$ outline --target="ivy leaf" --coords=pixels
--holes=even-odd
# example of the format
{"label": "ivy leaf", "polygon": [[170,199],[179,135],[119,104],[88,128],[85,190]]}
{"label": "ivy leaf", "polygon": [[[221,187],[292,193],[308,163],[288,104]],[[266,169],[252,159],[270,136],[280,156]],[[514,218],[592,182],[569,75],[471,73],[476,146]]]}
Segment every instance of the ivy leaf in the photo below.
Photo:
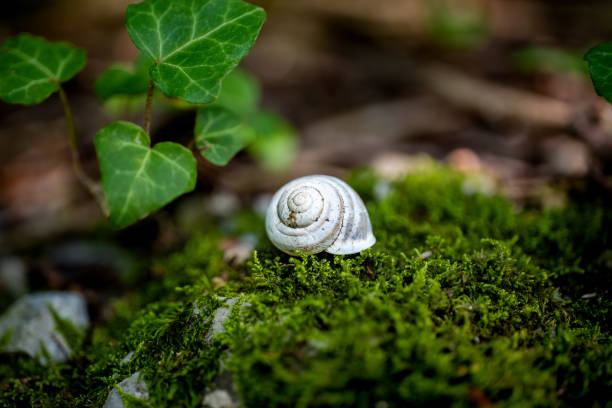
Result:
{"label": "ivy leaf", "polygon": [[240,0],[147,0],[140,3],[129,5],[126,14],[126,24],[130,37],[138,49],[155,61],[150,68],[149,74],[161,91],[169,97],[179,97],[191,103],[209,103],[215,99],[220,89],[220,82],[227,73],[233,69],[252,47],[265,19],[265,12],[261,8],[253,6]]}
{"label": "ivy leaf", "polygon": [[566,49],[540,46],[529,46],[521,49],[512,54],[512,59],[520,70],[527,73],[534,73],[569,74],[584,75],[588,71],[587,66],[581,53]]}
{"label": "ivy leaf", "polygon": [[6,40],[0,47],[0,99],[10,103],[17,103],[29,105],[39,103],[58,90],[60,83],[69,80],[79,72],[84,67],[86,59],[85,51],[77,48],[66,42],[59,42],[51,43],[42,38],[24,33]]}
{"label": "ivy leaf", "polygon": [[112,123],[99,131],[94,140],[102,177],[102,186],[106,195],[110,212],[110,222],[114,227],[121,228],[131,224],[162,207],[183,193],[193,190],[196,180],[196,161],[190,151],[181,145],[170,142],[159,143],[152,148],[150,146],[150,139],[143,129],[132,123],[119,121]]}
{"label": "ivy leaf", "polygon": [[589,64],[589,71],[595,89],[599,95],[612,102],[612,42],[600,44],[589,50],[585,56],[585,58]]}
{"label": "ivy leaf", "polygon": [[97,79],[94,86],[95,92],[97,97],[102,100],[106,100],[114,96],[123,95],[139,95],[147,92],[149,85],[148,69],[152,61],[141,53],[134,64],[123,64],[119,63],[111,65]]}
{"label": "ivy leaf", "polygon": [[202,107],[198,111],[195,128],[195,137],[196,145],[201,152],[202,156],[215,165],[222,166],[226,165],[233,156],[250,142],[255,136],[254,129],[243,122],[238,115],[227,109],[221,106],[212,105],[214,106]]}
{"label": "ivy leaf", "polygon": [[174,108],[185,110],[192,110],[201,106],[220,105],[227,108],[241,116],[246,116],[256,111],[259,102],[260,92],[259,84],[253,76],[240,68],[236,68],[223,78],[220,91],[215,102],[204,104],[193,104],[179,98],[163,98],[164,101]]}
{"label": "ivy leaf", "polygon": [[215,104],[223,106],[241,115],[245,116],[256,111],[260,96],[260,89],[257,81],[250,73],[238,68],[226,75],[222,82],[222,88]]}
{"label": "ivy leaf", "polygon": [[256,132],[256,139],[249,147],[249,154],[265,168],[271,171],[276,172],[282,171],[288,168],[294,161],[298,146],[297,138],[294,130],[289,124],[277,115],[273,113],[263,111],[256,114],[251,117],[249,122],[254,128]]}

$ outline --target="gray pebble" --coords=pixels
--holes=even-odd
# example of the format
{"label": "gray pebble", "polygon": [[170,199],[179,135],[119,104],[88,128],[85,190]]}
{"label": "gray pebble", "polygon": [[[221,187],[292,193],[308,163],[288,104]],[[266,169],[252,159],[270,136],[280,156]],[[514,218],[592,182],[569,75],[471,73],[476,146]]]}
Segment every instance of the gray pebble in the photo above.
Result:
{"label": "gray pebble", "polygon": [[140,375],[139,370],[129,377],[125,379],[118,384],[111,390],[103,407],[104,408],[124,408],[125,406],[118,389],[119,387],[124,394],[127,394],[139,399],[147,400],[149,397],[148,388],[144,380]]}
{"label": "gray pebble", "polygon": [[[86,329],[90,323],[85,299],[79,293],[63,292],[45,292],[23,296],[17,300],[0,319],[0,337],[11,330],[10,343],[2,349],[6,352],[24,352],[33,357],[38,358],[42,364],[66,361],[72,353],[67,341],[58,329],[54,318],[49,308],[53,309],[61,319],[69,321],[76,327],[82,330]],[[43,347],[48,354],[50,362],[43,354]]]}

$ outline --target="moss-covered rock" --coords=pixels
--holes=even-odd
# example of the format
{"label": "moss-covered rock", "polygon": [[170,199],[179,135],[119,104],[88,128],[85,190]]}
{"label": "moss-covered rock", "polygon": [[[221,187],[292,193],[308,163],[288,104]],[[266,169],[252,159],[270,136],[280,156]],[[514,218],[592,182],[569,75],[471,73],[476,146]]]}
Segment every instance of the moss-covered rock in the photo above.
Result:
{"label": "moss-covered rock", "polygon": [[[245,266],[236,270],[225,264],[218,246],[219,232],[215,227],[190,240],[184,250],[155,262],[155,277],[138,292],[115,302],[115,316],[109,324],[95,328],[79,352],[68,362],[45,368],[25,356],[8,356],[10,361],[0,363],[2,400],[0,404],[31,406],[101,406],[114,385],[140,370],[148,386],[150,406],[200,406],[208,388],[229,371],[245,406],[447,406],[606,406],[612,384],[611,299],[612,267],[612,213],[608,204],[596,199],[572,201],[566,208],[546,211],[532,209],[519,211],[503,197],[487,197],[464,190],[462,176],[442,167],[432,165],[393,184],[382,202],[373,200],[377,177],[367,171],[356,173],[350,181],[368,205],[378,243],[373,248],[353,256],[312,255],[290,257],[272,248],[263,237],[263,221],[253,214],[237,215],[232,226],[235,233],[259,233],[261,245]],[[224,328],[211,337],[215,314],[226,316]],[[237,299],[230,311],[226,298]],[[130,362],[121,361],[130,352],[134,352]]]}

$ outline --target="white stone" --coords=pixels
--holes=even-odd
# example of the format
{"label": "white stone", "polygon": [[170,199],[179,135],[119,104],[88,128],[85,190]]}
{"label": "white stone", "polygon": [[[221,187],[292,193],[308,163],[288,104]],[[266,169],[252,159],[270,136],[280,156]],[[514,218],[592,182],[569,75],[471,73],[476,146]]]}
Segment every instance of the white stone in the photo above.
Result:
{"label": "white stone", "polygon": [[5,292],[16,298],[26,293],[28,287],[26,266],[22,260],[16,257],[7,257],[0,260],[0,291]]}
{"label": "white stone", "polygon": [[240,208],[240,201],[236,194],[232,193],[228,191],[220,191],[212,194],[209,198],[207,205],[208,210],[214,215],[221,218],[227,217]]}
{"label": "white stone", "polygon": [[120,366],[122,366],[129,363],[132,359],[134,357],[135,353],[134,351],[130,351],[120,362]]}
{"label": "white stone", "polygon": [[220,360],[221,372],[213,381],[211,385],[207,388],[201,404],[203,408],[237,408],[243,406],[237,392],[236,387],[232,373],[225,368],[225,364],[223,360]]}
{"label": "white stone", "polygon": [[234,401],[229,393],[225,390],[218,389],[206,394],[203,399],[202,406],[208,408],[236,408],[240,405],[235,401]]}
{"label": "white stone", "polygon": [[[69,321],[77,328],[84,330],[89,326],[89,318],[85,299],[79,293],[61,292],[45,292],[24,296],[15,302],[0,320],[0,336],[10,330],[12,332],[9,344],[2,349],[6,352],[13,352],[22,351],[38,359],[42,364],[66,361],[72,353],[67,341],[57,329],[55,320],[49,308],[53,309],[61,319]],[[49,356],[50,361],[42,354],[43,346]]]}
{"label": "white stone", "polygon": [[393,189],[391,184],[388,180],[382,179],[378,179],[375,183],[373,189],[373,194],[375,199],[379,202],[383,200],[392,193]]}
{"label": "white stone", "polygon": [[[211,341],[217,334],[225,332],[224,324],[231,314],[234,305],[239,301],[240,297],[233,297],[229,298],[219,297],[219,298],[224,304],[218,308],[216,310],[213,316],[211,326],[206,335],[206,341]],[[248,302],[242,302],[241,309],[250,305]]]}
{"label": "white stone", "polygon": [[111,390],[103,407],[104,408],[126,408],[118,389],[119,387],[124,394],[127,394],[139,399],[146,400],[149,398],[148,388],[144,380],[141,376],[139,370],[129,377],[125,379],[118,384]]}

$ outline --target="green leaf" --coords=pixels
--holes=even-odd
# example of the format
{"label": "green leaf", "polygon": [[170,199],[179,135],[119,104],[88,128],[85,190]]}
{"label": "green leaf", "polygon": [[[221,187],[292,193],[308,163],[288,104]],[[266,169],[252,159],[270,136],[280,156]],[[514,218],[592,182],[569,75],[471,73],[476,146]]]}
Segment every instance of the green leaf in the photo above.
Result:
{"label": "green leaf", "polygon": [[155,61],[149,71],[151,77],[164,94],[170,97],[180,97],[191,103],[209,103],[215,99],[220,89],[220,82],[227,73],[232,70],[249,51],[257,36],[265,19],[265,12],[260,8],[238,0],[147,0],[141,3],[129,5],[126,14],[126,23],[130,37],[138,49]]}
{"label": "green leaf", "polygon": [[277,172],[287,169],[294,161],[298,146],[296,134],[290,125],[277,115],[270,112],[260,112],[252,116],[249,123],[254,127],[257,133],[255,141],[249,146],[249,153],[266,169]]}
{"label": "green leaf", "polygon": [[58,90],[60,83],[67,81],[77,74],[85,66],[86,56],[85,51],[77,48],[66,42],[59,42],[51,43],[42,38],[24,33],[6,40],[0,47],[0,98],[8,103],[33,104],[39,103]]}
{"label": "green leaf", "polygon": [[231,111],[221,106],[213,106],[215,105],[200,108],[197,115],[195,129],[195,137],[196,145],[201,152],[202,156],[215,165],[225,166],[232,157],[254,139],[255,135],[254,129],[243,122],[239,116]]}
{"label": "green leaf", "polygon": [[587,71],[587,66],[581,54],[573,51],[559,48],[530,46],[519,50],[512,55],[514,62],[522,71],[527,73],[540,72],[556,74],[561,73],[584,75]]}
{"label": "green leaf", "polygon": [[260,89],[259,84],[253,76],[240,68],[237,68],[232,71],[222,80],[220,93],[214,102],[205,104],[197,104],[189,103],[182,99],[176,98],[164,98],[166,103],[178,109],[193,109],[205,105],[220,105],[229,109],[242,116],[245,116],[252,113],[256,110],[259,101],[260,93]]}
{"label": "green leaf", "polygon": [[599,95],[612,102],[612,42],[600,44],[589,50],[585,56],[585,58],[589,64],[589,70],[595,89]]}
{"label": "green leaf", "polygon": [[102,177],[102,186],[106,195],[110,212],[110,221],[113,226],[119,228],[125,227],[155,211],[185,192],[191,191],[195,187],[196,175],[196,161],[190,151],[181,145],[170,142],[159,143],[150,149],[150,139],[143,129],[132,123],[119,121],[112,123],[99,131],[95,139],[95,145]]}
{"label": "green leaf", "polygon": [[147,92],[149,85],[148,69],[151,64],[151,60],[147,57],[141,54],[134,64],[123,64],[119,63],[111,65],[97,79],[94,86],[95,92],[97,97],[102,100],[106,100],[114,96],[123,95],[139,95]]}
{"label": "green leaf", "polygon": [[[104,101],[102,106],[106,114],[111,117],[121,118],[132,117],[136,114],[140,114],[144,111],[146,103],[146,94],[140,94],[138,95],[115,95]],[[158,100],[154,97],[153,102],[154,107],[159,104]]]}
{"label": "green leaf", "polygon": [[231,72],[223,79],[221,91],[215,103],[215,104],[223,106],[241,115],[247,115],[255,112],[260,98],[260,88],[256,79],[250,73],[238,68]]}
{"label": "green leaf", "polygon": [[430,23],[432,37],[441,45],[453,50],[466,50],[474,48],[484,43],[489,37],[489,29],[487,25],[487,19],[482,9],[475,7],[452,8],[444,5],[441,6],[431,1],[432,13]]}

